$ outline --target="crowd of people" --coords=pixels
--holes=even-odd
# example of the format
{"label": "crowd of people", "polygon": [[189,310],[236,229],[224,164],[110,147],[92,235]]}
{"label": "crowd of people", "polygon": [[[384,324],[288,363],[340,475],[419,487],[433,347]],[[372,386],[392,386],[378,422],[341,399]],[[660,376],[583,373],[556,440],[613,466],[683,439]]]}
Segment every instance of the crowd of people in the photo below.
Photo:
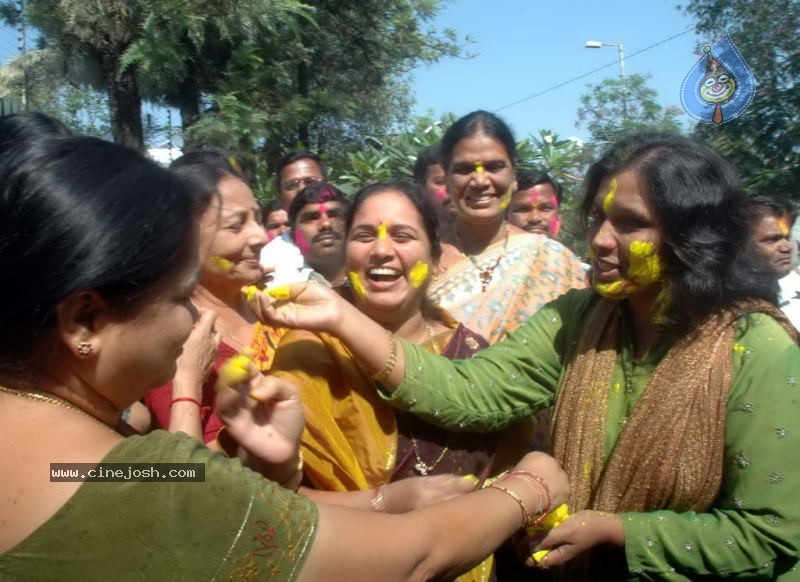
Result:
{"label": "crowd of people", "polygon": [[[259,204],[245,162],[234,153],[211,148],[187,152],[166,169],[125,147],[73,134],[56,120],[34,112],[0,118],[0,259],[8,275],[0,305],[0,427],[10,445],[0,451],[0,580],[428,580],[698,580],[703,579],[800,580],[800,505],[791,501],[800,482],[800,334],[800,274],[792,228],[798,212],[789,198],[745,192],[734,166],[709,146],[680,136],[635,133],[614,144],[588,169],[578,210],[590,253],[583,260],[560,242],[563,190],[552,176],[519,168],[513,131],[493,113],[477,110],[452,123],[437,146],[420,151],[411,181],[366,184],[351,197],[336,187],[321,156],[305,151],[288,152],[276,166],[276,200]],[[163,467],[192,463],[205,468],[201,482],[53,478],[51,463]]]}

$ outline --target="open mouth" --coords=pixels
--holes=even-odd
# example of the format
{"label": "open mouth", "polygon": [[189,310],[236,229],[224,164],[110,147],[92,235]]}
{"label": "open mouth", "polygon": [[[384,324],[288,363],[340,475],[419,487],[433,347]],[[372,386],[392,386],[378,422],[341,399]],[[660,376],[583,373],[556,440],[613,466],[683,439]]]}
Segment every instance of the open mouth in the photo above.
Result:
{"label": "open mouth", "polygon": [[377,283],[391,283],[396,281],[402,277],[402,273],[395,269],[384,267],[380,267],[367,270],[367,278],[371,281]]}

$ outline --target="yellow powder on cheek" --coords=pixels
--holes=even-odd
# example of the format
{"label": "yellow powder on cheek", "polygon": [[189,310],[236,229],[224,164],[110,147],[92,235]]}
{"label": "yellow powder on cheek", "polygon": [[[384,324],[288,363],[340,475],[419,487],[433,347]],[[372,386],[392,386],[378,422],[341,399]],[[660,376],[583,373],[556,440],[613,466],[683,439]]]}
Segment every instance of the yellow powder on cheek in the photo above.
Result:
{"label": "yellow powder on cheek", "polygon": [[635,241],[629,246],[630,260],[630,266],[628,270],[629,277],[637,286],[641,287],[648,286],[659,281],[662,277],[663,273],[663,265],[660,258],[656,253],[654,244],[649,242]]}
{"label": "yellow powder on cheek", "polygon": [[608,214],[610,211],[614,201],[617,191],[617,187],[618,187],[616,179],[612,179],[609,184],[609,188],[608,192],[604,198],[602,205],[604,213]]}
{"label": "yellow powder on cheek", "polygon": [[500,209],[505,210],[510,204],[513,192],[513,184],[508,186],[509,187],[505,194],[501,197],[499,205]]}
{"label": "yellow powder on cheek", "polygon": [[210,261],[217,267],[223,271],[228,272],[232,271],[234,267],[234,263],[231,261],[222,257],[216,256],[211,256]]}
{"label": "yellow powder on cheek", "polygon": [[354,291],[358,296],[362,298],[366,296],[366,290],[357,272],[349,271],[347,275],[351,285]]}
{"label": "yellow powder on cheek", "polygon": [[429,272],[429,268],[428,264],[422,261],[418,261],[412,268],[409,274],[411,285],[415,288],[419,288],[424,283],[428,276]]}

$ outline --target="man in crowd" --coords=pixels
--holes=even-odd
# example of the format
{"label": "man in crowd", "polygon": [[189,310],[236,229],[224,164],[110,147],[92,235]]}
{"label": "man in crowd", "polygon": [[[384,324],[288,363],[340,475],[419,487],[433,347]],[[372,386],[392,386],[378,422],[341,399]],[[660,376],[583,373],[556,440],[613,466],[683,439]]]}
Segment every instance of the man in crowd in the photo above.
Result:
{"label": "man in crowd", "polygon": [[438,146],[431,146],[422,149],[419,153],[414,166],[414,182],[422,188],[424,194],[430,201],[436,210],[439,221],[440,238],[446,239],[452,228],[456,217],[456,211],[452,200],[447,192],[445,171],[441,160]]}
{"label": "man in crowd", "polygon": [[551,238],[555,238],[560,230],[561,220],[559,209],[562,198],[562,187],[545,173],[517,170],[517,190],[513,193],[512,198],[507,210],[507,219],[509,223],[532,233],[543,234]]}
{"label": "man in crowd", "polygon": [[[287,212],[292,201],[303,188],[316,182],[326,182],[328,178],[326,166],[319,156],[307,151],[292,151],[283,156],[278,163],[276,174],[276,184],[281,208]],[[273,239],[261,250],[260,263],[271,275],[271,285],[281,285],[305,280],[303,270],[305,261],[300,250],[293,242],[290,233],[286,231]]]}
{"label": "man in crowd", "polygon": [[314,182],[302,189],[292,201],[289,207],[290,234],[293,241],[300,250],[305,261],[301,270],[304,280],[311,280],[332,286],[340,286],[345,280],[344,232],[348,201],[344,193],[332,186],[323,182]]}
{"label": "man in crowd", "polygon": [[796,252],[790,234],[798,212],[793,204],[788,200],[773,196],[760,195],[748,199],[748,217],[751,225],[752,243],[757,254],[762,257],[767,267],[775,276],[780,287],[779,305],[795,327],[800,330],[800,272],[793,267]]}

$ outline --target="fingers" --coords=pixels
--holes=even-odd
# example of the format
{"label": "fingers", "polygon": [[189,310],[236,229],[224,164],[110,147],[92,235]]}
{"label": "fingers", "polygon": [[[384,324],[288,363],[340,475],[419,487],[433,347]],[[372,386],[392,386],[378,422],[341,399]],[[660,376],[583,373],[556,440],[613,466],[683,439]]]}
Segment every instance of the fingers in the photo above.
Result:
{"label": "fingers", "polygon": [[278,402],[294,400],[299,400],[299,391],[295,385],[282,379],[270,376],[259,375],[251,381],[250,389],[248,393],[249,397],[260,402]]}

